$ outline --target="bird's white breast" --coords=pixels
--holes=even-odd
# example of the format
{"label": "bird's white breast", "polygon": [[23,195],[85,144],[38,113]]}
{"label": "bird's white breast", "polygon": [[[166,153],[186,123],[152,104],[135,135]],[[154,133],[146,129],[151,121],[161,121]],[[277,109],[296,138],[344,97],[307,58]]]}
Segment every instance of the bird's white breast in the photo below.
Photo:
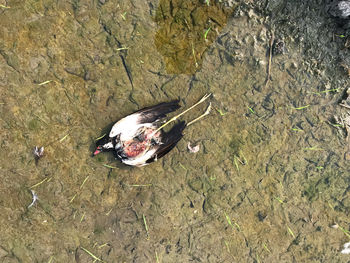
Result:
{"label": "bird's white breast", "polygon": [[141,117],[139,113],[135,113],[137,114],[132,114],[120,120],[116,123],[113,126],[110,132],[109,137],[114,137],[120,134],[120,141],[127,141],[132,139],[138,134],[136,134],[139,129],[143,127],[151,127],[154,125],[150,123],[144,123],[140,124],[140,117]]}

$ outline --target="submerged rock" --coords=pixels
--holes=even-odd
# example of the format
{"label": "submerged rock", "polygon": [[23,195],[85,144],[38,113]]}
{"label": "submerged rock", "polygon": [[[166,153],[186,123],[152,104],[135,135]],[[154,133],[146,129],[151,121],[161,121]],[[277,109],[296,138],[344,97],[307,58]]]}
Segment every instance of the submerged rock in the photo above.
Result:
{"label": "submerged rock", "polygon": [[332,3],[328,4],[328,13],[332,16],[337,18],[348,19],[349,19],[350,15],[350,1],[333,1]]}
{"label": "submerged rock", "polygon": [[345,0],[347,1],[333,1],[330,3],[326,5],[326,7],[328,14],[334,18],[336,18],[337,23],[341,26],[349,30],[350,26],[350,0]]}
{"label": "submerged rock", "polygon": [[272,54],[275,55],[281,55],[285,53],[286,53],[287,50],[285,46],[285,42],[283,41],[284,40],[276,39],[273,44],[272,49]]}

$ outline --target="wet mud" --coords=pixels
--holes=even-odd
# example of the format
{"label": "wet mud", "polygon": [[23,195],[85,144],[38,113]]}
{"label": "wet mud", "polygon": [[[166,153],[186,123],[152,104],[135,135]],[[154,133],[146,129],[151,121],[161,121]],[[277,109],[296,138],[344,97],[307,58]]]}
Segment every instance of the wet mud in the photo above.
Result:
{"label": "wet mud", "polygon": [[[198,52],[201,66],[194,70],[192,54],[186,53],[190,62],[186,71],[194,74],[174,74],[178,65],[175,59],[170,63],[163,53],[159,36],[163,26],[157,22],[159,9],[164,1],[36,1],[0,1],[0,116],[1,147],[0,192],[0,262],[92,262],[97,259],[106,262],[348,262],[348,255],[342,254],[343,244],[349,241],[349,213],[350,209],[348,143],[346,129],[336,121],[348,114],[347,109],[338,105],[349,86],[349,76],[346,68],[349,50],[344,46],[348,36],[326,12],[322,1],[228,1],[235,9],[214,35],[207,34],[210,44],[203,37],[208,25],[203,22],[196,33],[202,36],[203,46]],[[96,138],[104,134],[111,123],[143,107],[180,98],[183,108],[189,107],[209,91],[213,94],[211,100],[213,108],[211,115],[186,129],[184,138],[171,153],[153,164],[140,168],[131,168],[118,163],[110,153],[91,157]],[[203,105],[183,117],[188,121],[200,115],[207,106]],[[268,52],[273,45],[272,37],[284,46],[283,52]],[[35,146],[44,147],[44,154],[36,163],[33,152]],[[191,153],[187,148],[188,143],[200,146],[199,152]],[[38,199],[31,207],[33,190]],[[210,5],[218,6],[225,3],[211,1]],[[201,8],[208,10],[207,2],[203,2]]]}

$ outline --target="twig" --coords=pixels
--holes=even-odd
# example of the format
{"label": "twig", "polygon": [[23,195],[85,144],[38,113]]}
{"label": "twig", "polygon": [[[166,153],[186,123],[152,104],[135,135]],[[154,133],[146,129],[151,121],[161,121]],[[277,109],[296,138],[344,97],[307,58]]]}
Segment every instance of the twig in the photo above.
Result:
{"label": "twig", "polygon": [[69,134],[67,134],[58,141],[62,142],[67,138]]}
{"label": "twig", "polygon": [[148,239],[149,237],[148,227],[147,224],[146,219],[144,214],[141,216],[143,216],[143,220],[144,222],[145,228],[147,235]]}
{"label": "twig", "polygon": [[81,190],[83,186],[89,177],[89,174],[84,180],[80,187]]}
{"label": "twig", "polygon": [[97,247],[100,249],[110,244],[107,243],[105,243],[103,244]]}
{"label": "twig", "polygon": [[88,250],[83,247],[80,248],[83,250],[91,256],[91,257],[100,262],[105,262],[93,254]]}
{"label": "twig", "polygon": [[86,215],[85,211],[81,217],[80,222],[81,223],[85,217],[85,213]]}
{"label": "twig", "polygon": [[106,136],[106,133],[101,136],[95,139],[95,141],[97,141],[101,139]]}
{"label": "twig", "polygon": [[103,164],[103,166],[111,169],[115,169],[118,168],[107,164]]}
{"label": "twig", "polygon": [[49,80],[42,82],[36,85],[41,86],[47,84],[51,82],[52,82],[52,80]]}
{"label": "twig", "polygon": [[77,195],[76,193],[70,200],[69,203],[72,203]]}
{"label": "twig", "polygon": [[48,180],[50,178],[47,177],[40,182],[30,187],[30,188],[34,188],[39,185]]}
{"label": "twig", "polygon": [[112,207],[106,214],[107,217],[111,212],[113,209]]}
{"label": "twig", "polygon": [[191,42],[192,48],[192,53],[193,55],[196,68],[198,67],[198,65],[195,52],[193,42]]}
{"label": "twig", "polygon": [[289,227],[288,225],[287,228],[288,231],[290,235],[291,234],[292,237],[295,238],[295,236],[293,232]]}
{"label": "twig", "polygon": [[133,187],[148,187],[153,185],[151,184],[133,184],[131,185],[125,184],[126,186]]}

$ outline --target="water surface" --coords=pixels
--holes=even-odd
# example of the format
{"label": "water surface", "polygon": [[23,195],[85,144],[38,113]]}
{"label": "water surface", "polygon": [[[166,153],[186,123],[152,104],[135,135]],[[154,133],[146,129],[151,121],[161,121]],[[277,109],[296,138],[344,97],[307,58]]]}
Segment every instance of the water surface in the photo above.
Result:
{"label": "water surface", "polygon": [[[208,43],[204,36],[208,25],[204,24],[195,30],[196,44],[203,37],[203,46],[195,51],[200,66],[196,67],[191,47],[187,44],[188,70],[194,74],[179,74],[176,60],[169,65],[158,38],[162,28],[156,23],[160,2],[134,1],[100,1],[87,2],[17,1],[9,3],[9,8],[1,8],[0,56],[1,164],[1,217],[0,257],[3,262],[93,262],[94,258],[86,251],[107,262],[346,262],[347,256],[340,253],[343,244],[348,241],[349,214],[349,166],[343,155],[348,151],[344,130],[335,126],[333,117],[346,113],[336,105],[342,91],[349,83],[348,79],[334,63],[335,73],[327,71],[319,60],[310,60],[305,51],[304,41],[285,33],[285,27],[273,28],[266,17],[247,4],[237,8],[213,35],[208,32]],[[185,109],[210,91],[213,110],[209,116],[185,130],[185,137],[172,152],[157,162],[142,168],[132,168],[121,165],[107,153],[91,159],[95,139],[106,132],[111,123],[143,107],[178,98]],[[279,39],[282,35],[288,52],[272,57],[270,81],[266,84],[271,32]],[[36,166],[32,152],[35,145],[45,147],[45,154]],[[191,112],[183,118],[190,121],[204,111],[207,104]],[[200,145],[200,151],[194,154],[187,150],[187,142]],[[39,196],[34,207],[27,208],[32,200],[31,189]],[[203,2],[202,10],[209,10]]]}

